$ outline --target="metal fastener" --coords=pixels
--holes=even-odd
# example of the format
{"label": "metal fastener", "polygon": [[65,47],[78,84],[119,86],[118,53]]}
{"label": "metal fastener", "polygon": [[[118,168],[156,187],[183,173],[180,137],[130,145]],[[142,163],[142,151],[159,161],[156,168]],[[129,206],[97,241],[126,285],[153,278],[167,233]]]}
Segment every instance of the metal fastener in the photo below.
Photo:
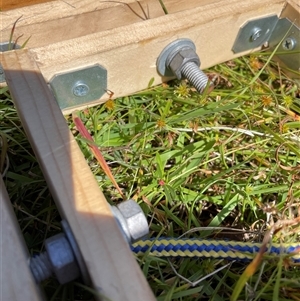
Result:
{"label": "metal fastener", "polygon": [[134,200],[130,199],[121,203],[117,206],[111,206],[114,215],[124,236],[128,243],[132,243],[144,237],[149,233],[149,229],[147,220],[140,206],[139,206]]}
{"label": "metal fastener", "polygon": [[277,15],[273,15],[269,16],[266,16],[247,21],[241,26],[237,34],[232,50],[234,53],[238,53],[264,46],[266,42],[268,42],[271,35],[278,21]]}
{"label": "metal fastener", "polygon": [[188,39],[178,39],[165,47],[159,56],[157,60],[157,68],[158,72],[161,76],[170,77],[175,76],[179,79],[185,78],[189,80],[192,85],[196,88],[198,92],[202,93],[208,83],[208,78],[204,72],[199,69],[200,65],[200,61],[199,56],[195,53],[196,48],[194,43]]}
{"label": "metal fastener", "polygon": [[46,252],[34,257],[30,260],[30,267],[36,281],[38,283],[48,278],[53,274],[55,275],[60,284],[64,284],[69,282],[79,277],[80,275],[80,271],[71,247],[66,237],[62,232],[58,234],[49,238],[45,241]]}
{"label": "metal fastener", "polygon": [[76,82],[76,83],[73,88],[72,90],[74,95],[78,97],[82,97],[87,95],[89,92],[89,86],[86,84],[82,82]]}
{"label": "metal fastener", "polygon": [[86,285],[91,283],[87,268],[82,257],[78,246],[67,221],[63,220],[62,219],[61,224],[64,232],[49,238],[45,240],[45,247],[46,251],[30,259],[30,268],[37,283],[38,283],[48,278],[53,274],[55,275],[58,281],[62,284],[67,283],[81,276]]}
{"label": "metal fastener", "polygon": [[[292,21],[287,18],[282,18],[278,20],[277,24],[272,33],[269,40],[270,52],[276,51],[275,54],[279,61],[288,68],[297,72],[299,72],[300,66],[299,54],[300,48],[300,27],[296,23]],[[277,47],[279,43],[281,47]]]}
{"label": "metal fastener", "polygon": [[106,92],[107,86],[107,70],[102,66],[97,64],[85,68],[71,71],[65,73],[57,74],[52,78],[50,79],[49,84],[58,103],[61,109],[69,109],[73,107],[81,106],[93,101],[100,99]]}
{"label": "metal fastener", "polygon": [[[67,221],[64,220],[61,222],[64,233],[60,233],[52,237],[48,238],[45,242],[46,251],[30,259],[30,268],[37,283],[38,283],[48,278],[53,274],[55,275],[58,281],[62,284],[72,281],[81,276],[85,283],[88,284],[91,282],[87,269],[77,244]],[[149,232],[147,220],[141,208],[135,201],[130,199],[121,203],[117,207],[112,205],[112,211],[121,230],[125,239],[128,243],[132,243],[146,236]]]}
{"label": "metal fastener", "polygon": [[74,255],[77,263],[79,267],[81,277],[83,280],[85,284],[90,284],[91,280],[85,263],[82,256],[78,245],[67,221],[62,219],[61,223],[63,230],[64,233],[70,245]]}
{"label": "metal fastener", "polygon": [[283,49],[288,50],[293,50],[295,48],[296,44],[296,40],[290,37],[288,38],[287,38],[283,41],[282,45]]}
{"label": "metal fastener", "polygon": [[250,38],[250,42],[253,42],[257,40],[262,34],[262,29],[258,27],[254,27],[251,34]]}

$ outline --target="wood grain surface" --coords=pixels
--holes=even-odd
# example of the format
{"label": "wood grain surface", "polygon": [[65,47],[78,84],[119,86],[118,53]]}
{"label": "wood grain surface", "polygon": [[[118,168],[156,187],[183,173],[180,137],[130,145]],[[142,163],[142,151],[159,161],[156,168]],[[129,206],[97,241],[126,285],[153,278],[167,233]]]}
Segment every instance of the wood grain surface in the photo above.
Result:
{"label": "wood grain surface", "polygon": [[[12,24],[18,17],[22,16],[17,25],[15,36],[23,35],[19,40],[20,44],[30,37],[27,47],[31,49],[38,65],[47,82],[56,74],[67,72],[97,64],[107,69],[108,75],[108,89],[113,91],[115,97],[127,95],[145,89],[153,77],[155,85],[167,80],[159,75],[156,69],[156,61],[163,48],[171,42],[180,38],[189,38],[194,42],[201,60],[201,68],[203,69],[253,51],[254,49],[233,55],[232,48],[240,27],[249,20],[275,14],[279,16],[285,4],[285,0],[248,0],[244,1],[236,0],[227,1],[223,0],[185,1],[165,0],[164,3],[168,10],[169,14],[165,15],[158,1],[149,0],[139,1],[150,18],[138,17],[130,8],[142,15],[141,9],[136,1],[130,0],[124,0],[128,5],[113,2],[85,0],[81,1],[69,0],[68,5],[62,1],[57,1],[41,4],[36,7],[13,10],[8,14],[2,13],[3,26],[2,40],[9,35]],[[102,98],[78,107],[80,108],[104,102],[109,98],[105,93]]]}
{"label": "wood grain surface", "polygon": [[0,177],[0,292],[1,300],[18,301],[25,300],[36,301],[40,301],[44,300],[29,268],[29,254],[22,235],[10,200],[1,176]]}
{"label": "wood grain surface", "polygon": [[40,164],[50,190],[62,217],[68,221],[80,249],[91,278],[94,287],[99,294],[98,300],[101,300],[101,295],[115,301],[151,301],[155,299],[128,245],[125,241],[112,214],[111,210],[92,173],[78,145],[68,127],[65,119],[36,64],[29,50],[19,50],[2,53],[1,58],[10,91],[24,128]]}

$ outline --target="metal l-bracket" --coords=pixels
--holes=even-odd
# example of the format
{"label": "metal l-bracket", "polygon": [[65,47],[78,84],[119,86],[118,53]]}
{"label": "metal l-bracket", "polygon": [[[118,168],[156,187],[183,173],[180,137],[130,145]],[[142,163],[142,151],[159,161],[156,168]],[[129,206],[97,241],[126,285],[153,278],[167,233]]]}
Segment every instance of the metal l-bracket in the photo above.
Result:
{"label": "metal l-bracket", "polygon": [[248,21],[240,28],[232,49],[233,53],[238,53],[256,48],[264,45],[270,47],[271,51],[275,50],[279,43],[281,43],[277,49],[275,55],[290,69],[299,72],[300,70],[300,61],[299,57],[300,49],[300,29],[292,22],[286,18],[279,19],[276,15],[274,15]]}
{"label": "metal l-bracket", "polygon": [[51,79],[49,83],[51,88],[58,103],[61,109],[70,108],[97,100],[103,95],[105,94],[107,87],[107,70],[103,67],[97,64],[93,66],[86,68],[70,72],[56,75]]}
{"label": "metal l-bracket", "polygon": [[278,21],[278,17],[275,15],[271,15],[273,16],[268,16],[263,18],[251,20],[246,22],[239,30],[237,37],[232,48],[233,53],[238,53],[256,48],[262,46],[266,42],[268,42],[271,35]]}
{"label": "metal l-bracket", "polygon": [[274,50],[279,43],[280,44],[276,52],[276,56],[289,68],[295,71],[300,72],[300,29],[292,22],[286,18],[282,18],[284,19],[279,19],[273,31],[269,41],[270,50]]}

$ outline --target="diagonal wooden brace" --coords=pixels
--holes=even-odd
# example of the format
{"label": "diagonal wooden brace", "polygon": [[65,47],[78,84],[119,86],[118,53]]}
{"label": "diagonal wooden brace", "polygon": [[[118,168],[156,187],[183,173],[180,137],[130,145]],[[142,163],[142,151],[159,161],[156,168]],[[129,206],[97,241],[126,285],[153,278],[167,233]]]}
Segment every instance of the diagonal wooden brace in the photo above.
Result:
{"label": "diagonal wooden brace", "polygon": [[136,261],[123,237],[113,216],[110,208],[86,162],[84,157],[67,125],[66,121],[37,66],[29,50],[18,50],[5,53],[1,55],[1,62],[5,71],[6,80],[22,123],[39,162],[53,197],[63,218],[67,219],[80,249],[91,278],[93,286],[99,294],[98,301],[104,296],[114,301],[128,301],[139,300],[150,301],[155,299]]}

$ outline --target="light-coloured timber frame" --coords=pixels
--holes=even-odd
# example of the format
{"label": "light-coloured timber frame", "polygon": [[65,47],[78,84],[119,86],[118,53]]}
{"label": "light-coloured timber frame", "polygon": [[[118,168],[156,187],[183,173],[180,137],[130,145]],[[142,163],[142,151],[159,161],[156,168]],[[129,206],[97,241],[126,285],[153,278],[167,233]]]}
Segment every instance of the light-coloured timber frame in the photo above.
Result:
{"label": "light-coloured timber frame", "polygon": [[[92,281],[93,287],[102,295],[113,301],[130,301],[137,300],[154,301],[154,297],[127,243],[121,233],[109,206],[100,189],[79,147],[67,125],[66,121],[62,113],[41,74],[36,63],[28,50],[19,50],[6,53],[2,62],[4,67],[8,85],[20,118],[40,165],[50,190],[62,217],[67,220],[79,247]],[[98,299],[102,300],[99,294]]]}
{"label": "light-coloured timber frame", "polygon": [[[4,69],[7,82],[23,125],[37,157],[50,189],[62,216],[68,220],[90,274],[93,286],[100,295],[96,298],[101,301],[101,294],[115,301],[146,301],[155,300],[137,264],[121,234],[104,197],[67,125],[65,120],[47,84],[54,75],[98,64],[104,66],[108,72],[108,89],[113,91],[115,97],[126,95],[147,88],[150,79],[154,77],[154,85],[166,80],[156,72],[156,60],[163,48],[171,42],[179,38],[189,38],[194,41],[204,69],[211,66],[250,52],[234,54],[231,49],[241,25],[252,19],[273,15],[288,17],[299,25],[299,3],[295,0],[286,1],[282,0],[202,0],[163,0],[169,14],[165,14],[158,1],[150,0],[143,0],[138,3],[134,0],[112,1],[78,0],[54,1],[6,10],[15,6],[18,1],[8,0],[2,5],[0,15],[1,33],[0,42],[7,42],[14,22],[20,17],[15,30],[14,37],[22,36],[17,41],[20,45],[30,36],[26,49],[8,51],[1,54],[1,63]],[[3,184],[0,180],[1,191],[0,200],[1,206],[8,203],[8,196],[3,191]],[[10,280],[1,274],[1,285],[12,287],[10,292],[15,292]],[[20,261],[28,257],[22,245],[15,247],[20,249]],[[105,94],[101,99],[85,105],[79,108],[104,102],[109,96]],[[23,282],[34,294],[38,294],[32,286],[32,276],[27,282]],[[11,229],[16,229],[15,240],[19,236],[14,223]],[[8,212],[6,218],[13,217],[12,211]],[[22,300],[16,296],[6,300]],[[33,2],[20,1],[22,6]],[[146,15],[141,11],[141,6],[145,9]],[[45,1],[31,0],[36,3]],[[24,271],[25,279],[28,272]],[[1,243],[1,253],[4,248]]]}
{"label": "light-coloured timber frame", "polygon": [[[220,63],[249,52],[234,54],[231,50],[240,27],[249,20],[275,14],[280,16],[284,10],[292,5],[294,21],[299,22],[299,3],[295,0],[290,1],[280,0],[229,0],[191,0],[187,1],[179,0],[163,0],[169,14],[165,14],[158,0],[122,0],[123,4],[117,1],[69,0],[67,1],[54,1],[1,12],[1,42],[8,41],[13,23],[21,17],[17,23],[14,35],[15,38],[22,36],[18,41],[20,45],[30,37],[27,45],[36,61],[45,79],[48,83],[54,75],[99,64],[106,68],[108,73],[108,89],[114,92],[115,97],[123,96],[145,89],[153,77],[155,85],[167,80],[159,75],[156,70],[156,60],[163,48],[171,42],[179,38],[190,38],[196,44],[197,52],[201,60],[201,69]],[[95,100],[94,104],[104,102],[109,96],[105,93],[100,100]],[[141,11],[141,6],[145,9],[146,15]]]}
{"label": "light-coloured timber frame", "polygon": [[29,254],[15,215],[13,211],[11,203],[1,176],[0,177],[0,292],[1,300],[24,300],[39,301],[44,299],[35,282],[28,265],[29,259]]}

